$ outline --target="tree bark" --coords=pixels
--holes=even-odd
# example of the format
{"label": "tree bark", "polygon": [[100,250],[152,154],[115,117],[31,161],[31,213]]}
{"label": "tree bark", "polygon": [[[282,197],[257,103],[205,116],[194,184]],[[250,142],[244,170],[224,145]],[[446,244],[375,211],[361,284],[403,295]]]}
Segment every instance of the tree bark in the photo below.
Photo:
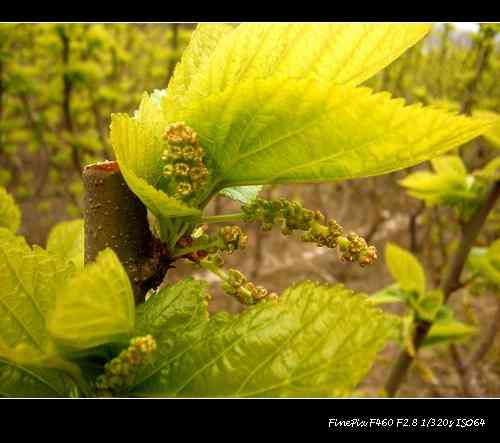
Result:
{"label": "tree bark", "polygon": [[126,184],[121,173],[117,162],[104,162],[87,166],[83,173],[83,180],[85,192],[84,201],[85,251],[85,264],[90,263],[95,260],[99,252],[109,247],[116,253],[123,265],[129,277],[134,290],[136,304],[143,302],[148,291],[160,285],[170,265],[170,261],[164,245],[150,233],[147,215],[147,209]]}

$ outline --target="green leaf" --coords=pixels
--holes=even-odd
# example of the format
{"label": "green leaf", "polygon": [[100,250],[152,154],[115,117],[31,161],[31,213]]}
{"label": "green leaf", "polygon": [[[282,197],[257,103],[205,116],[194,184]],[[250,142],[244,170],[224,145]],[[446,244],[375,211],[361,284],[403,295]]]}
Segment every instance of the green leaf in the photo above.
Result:
{"label": "green leaf", "polygon": [[442,290],[433,290],[427,292],[416,301],[413,305],[417,313],[418,317],[424,320],[429,321],[433,321],[437,314],[443,303],[444,297]]}
{"label": "green leaf", "polygon": [[490,182],[500,180],[500,157],[496,157],[496,158],[490,161],[485,167],[478,171],[474,171],[474,175],[478,177],[486,180]]}
{"label": "green leaf", "polygon": [[2,289],[0,293],[0,338],[5,342],[6,346],[14,347],[21,343],[26,343],[41,352],[45,351],[50,341],[46,328],[46,321],[55,304],[55,292],[67,279],[71,270],[65,263],[35,245],[32,250],[22,237],[17,237],[3,230],[0,234],[0,285]]}
{"label": "green leaf", "polygon": [[397,285],[391,285],[373,294],[369,297],[369,301],[377,305],[380,304],[405,303],[407,302],[408,298],[408,294],[404,291]]}
{"label": "green leaf", "polygon": [[48,324],[49,330],[57,345],[61,347],[64,351],[71,352],[92,348],[103,344],[122,341],[130,337],[134,330],[134,302],[133,291],[127,275],[115,253],[109,248],[99,253],[96,262],[87,266],[67,282],[65,286],[58,291],[56,304]]}
{"label": "green leaf", "polygon": [[21,213],[12,196],[7,193],[6,189],[0,186],[0,227],[6,228],[15,233],[19,229],[20,225],[21,217]]}
{"label": "green leaf", "polygon": [[490,284],[500,288],[500,239],[490,244],[489,248],[473,248],[467,260],[467,266],[470,271],[478,274]]}
{"label": "green leaf", "polygon": [[136,326],[135,335],[142,336],[149,334],[154,336],[158,345],[153,362],[149,365],[141,367],[137,374],[135,382],[128,389],[135,392],[139,386],[148,380],[156,377],[168,361],[172,352],[179,352],[183,349],[188,349],[191,343],[184,335],[199,325],[208,322],[208,314],[207,305],[210,297],[207,288],[207,283],[189,278],[170,286],[164,287],[148,299],[145,303],[138,306],[136,310]]}
{"label": "green leaf", "polygon": [[385,250],[385,255],[386,263],[393,277],[399,285],[400,288],[406,291],[414,291],[420,295],[424,294],[426,286],[426,279],[424,269],[417,259],[409,252],[392,243],[388,243]]}
{"label": "green leaf", "polygon": [[408,194],[424,201],[430,206],[439,205],[446,205],[458,208],[464,215],[469,214],[475,210],[480,202],[485,187],[473,176],[468,174],[462,160],[456,156],[443,156],[432,160],[432,164],[436,172],[418,171],[409,175],[399,183],[408,190]]}
{"label": "green leaf", "polygon": [[83,219],[80,219],[71,221],[58,223],[57,225],[53,227],[49,234],[47,242],[47,251],[58,256],[65,261],[70,261],[74,263],[78,270],[83,269],[84,263],[84,223]]}
{"label": "green leaf", "polygon": [[219,42],[235,29],[233,26],[226,24],[199,24],[193,33],[189,44],[182,56],[181,62],[177,65],[171,80],[168,86],[168,101],[182,98],[189,88],[192,80],[195,75],[199,73],[206,64]]}
{"label": "green leaf", "polygon": [[438,157],[431,161],[433,167],[437,174],[450,175],[456,175],[460,177],[467,175],[467,171],[465,166],[462,160],[459,156],[453,155],[446,156]]}
{"label": "green leaf", "polygon": [[208,320],[207,303],[210,297],[207,291],[208,284],[203,281],[198,281],[191,278],[188,278],[171,286],[164,287],[154,294],[144,303],[138,306],[136,310],[136,335],[145,335],[150,334],[154,336],[160,336],[162,331],[169,330],[174,330],[178,332],[192,328],[192,325],[202,321]]}
{"label": "green leaf", "polygon": [[[366,80],[397,58],[406,50],[426,35],[430,29],[429,25],[370,24],[263,24],[254,23],[240,25],[230,32],[221,32],[221,36],[210,41],[210,49],[190,76],[190,82],[184,90],[183,104],[191,103],[245,81],[276,76],[287,78],[300,78],[313,76],[331,83],[356,85]],[[167,100],[166,109],[170,107]]]}
{"label": "green leaf", "polygon": [[424,109],[420,105],[404,106],[404,101],[391,99],[388,93],[373,94],[368,88],[354,88],[350,86],[334,86],[312,79],[295,80],[271,78],[242,83],[200,101],[176,116],[176,120],[184,121],[198,132],[201,143],[210,156],[214,165],[212,173],[217,179],[216,186],[220,188],[235,186],[281,183],[320,182],[377,175],[412,166],[441,154],[479,135],[487,125],[483,122],[433,109]]}
{"label": "green leaf", "polygon": [[258,195],[262,191],[262,186],[244,186],[240,187],[236,187],[223,189],[220,194],[226,197],[239,202],[243,204],[247,204],[253,201]]}
{"label": "green leaf", "polygon": [[153,371],[135,387],[133,395],[190,396],[271,397],[282,396],[329,396],[343,394],[352,390],[367,372],[392,330],[393,319],[372,305],[365,296],[355,294],[339,285],[334,287],[305,282],[286,290],[277,303],[270,301],[251,307],[239,315],[218,314],[191,330],[178,335],[171,332],[168,352],[160,352],[160,360],[155,362]]}
{"label": "green leaf", "polygon": [[483,138],[494,148],[500,149],[500,114],[490,111],[481,110],[473,112],[473,115],[491,122],[491,128],[483,134]]}
{"label": "green leaf", "polygon": [[72,271],[65,263],[38,247],[30,248],[22,237],[18,237],[4,228],[0,228],[0,306],[0,396],[64,396],[75,387],[69,374],[75,375],[79,370],[57,356],[47,330],[47,320],[54,307],[56,291],[67,279]]}
{"label": "green leaf", "polygon": [[446,344],[463,341],[471,337],[473,335],[478,333],[477,328],[459,321],[450,319],[452,320],[446,320],[435,322],[432,326],[428,334],[423,343],[423,346],[431,346],[439,344]]}
{"label": "green leaf", "polygon": [[70,392],[78,388],[75,383],[67,373],[53,368],[35,367],[28,365],[23,365],[7,359],[2,356],[2,352],[0,350],[0,397],[68,397]]}

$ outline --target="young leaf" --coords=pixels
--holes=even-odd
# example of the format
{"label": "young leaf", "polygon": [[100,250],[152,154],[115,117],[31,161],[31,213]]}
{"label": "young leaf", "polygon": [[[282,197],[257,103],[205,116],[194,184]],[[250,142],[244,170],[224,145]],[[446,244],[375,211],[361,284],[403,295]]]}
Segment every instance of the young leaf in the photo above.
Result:
{"label": "young leaf", "polygon": [[408,190],[408,194],[425,201],[428,206],[441,205],[446,205],[458,208],[462,214],[466,216],[474,211],[480,202],[484,188],[483,184],[473,176],[468,174],[466,169],[461,159],[456,156],[445,156],[432,159],[432,164],[436,172],[418,171],[409,175],[399,183]]}
{"label": "young leaf", "polygon": [[197,130],[202,145],[215,165],[212,172],[219,188],[235,186],[274,183],[318,182],[378,175],[411,166],[434,157],[481,134],[487,123],[433,109],[425,109],[419,105],[405,106],[401,99],[394,100],[386,93],[373,94],[369,89],[346,86],[334,86],[312,79],[295,80],[272,78],[247,82],[228,88],[224,92],[200,101],[175,117]]}
{"label": "young leaf", "polygon": [[262,186],[242,186],[238,187],[226,188],[221,191],[220,190],[220,194],[226,197],[239,202],[243,204],[247,204],[252,202],[258,195],[262,189]]}
{"label": "young leaf", "polygon": [[496,158],[490,161],[485,167],[478,171],[474,171],[474,175],[482,179],[492,182],[500,179],[500,157],[496,157]]}
{"label": "young leaf", "polygon": [[405,303],[407,302],[408,298],[408,294],[404,291],[397,285],[391,285],[373,294],[369,297],[369,301],[377,305],[380,304]]}
{"label": "young leaf", "polygon": [[355,294],[339,285],[332,287],[306,282],[286,290],[277,303],[270,301],[255,306],[238,315],[217,314],[208,321],[178,335],[171,333],[167,352],[159,352],[160,360],[155,362],[149,375],[143,378],[133,391],[133,395],[192,396],[272,397],[279,396],[330,396],[352,390],[367,372],[392,330],[393,320],[370,303],[365,296]]}
{"label": "young leaf", "polygon": [[492,124],[491,128],[483,134],[483,138],[494,148],[500,149],[500,114],[490,111],[479,110],[474,112],[473,115],[483,119],[489,120]]}
{"label": "young leaf", "polygon": [[433,321],[437,314],[443,303],[444,296],[441,290],[433,290],[425,293],[414,305],[417,315],[421,318],[428,321]]}
{"label": "young leaf", "polygon": [[451,155],[434,158],[431,162],[433,167],[437,174],[448,175],[456,175],[460,177],[467,175],[467,171],[465,166],[462,160],[459,156]]}
{"label": "young leaf", "polygon": [[74,220],[66,222],[62,222],[53,227],[49,234],[47,242],[47,251],[58,256],[63,260],[73,262],[79,270],[83,269],[84,263],[84,223],[83,219]]}
{"label": "young leaf", "polygon": [[419,262],[412,254],[392,243],[389,243],[385,250],[386,263],[393,277],[399,285],[400,288],[406,291],[416,291],[420,296],[424,294],[426,286],[426,279],[424,270]]}
{"label": "young leaf", "polygon": [[184,105],[222,91],[229,87],[245,81],[276,76],[287,78],[299,78],[313,76],[329,83],[357,85],[369,78],[394,60],[428,33],[430,26],[422,24],[413,25],[385,24],[242,24],[218,40],[215,48],[209,58],[205,57],[196,74],[191,77],[191,82],[183,97]]}
{"label": "young leaf", "polygon": [[48,324],[49,332],[57,344],[64,350],[69,352],[92,348],[104,344],[125,340],[132,335],[134,328],[134,301],[132,288],[127,275],[115,253],[109,247],[98,255],[96,262],[87,266],[66,283],[57,293],[56,304]]}
{"label": "young leaf", "polygon": [[0,227],[6,228],[15,233],[19,229],[21,218],[21,214],[19,209],[11,195],[7,193],[6,189],[0,186]]}
{"label": "young leaf", "polygon": [[477,328],[453,319],[449,319],[435,322],[432,326],[429,333],[423,342],[423,346],[431,346],[439,344],[446,344],[463,341],[469,338],[473,335],[477,333]]}
{"label": "young leaf", "polygon": [[473,272],[478,274],[490,284],[497,287],[500,287],[500,239],[491,244],[489,248],[473,248],[468,258],[467,267]]}

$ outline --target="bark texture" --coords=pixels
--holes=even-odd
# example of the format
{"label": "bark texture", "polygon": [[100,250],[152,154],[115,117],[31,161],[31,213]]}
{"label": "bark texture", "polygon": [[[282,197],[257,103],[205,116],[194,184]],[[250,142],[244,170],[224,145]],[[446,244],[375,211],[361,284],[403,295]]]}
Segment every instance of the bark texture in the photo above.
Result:
{"label": "bark texture", "polygon": [[116,162],[104,162],[87,166],[83,173],[83,181],[85,190],[84,205],[85,235],[85,263],[94,262],[99,252],[108,247],[114,250],[122,263],[129,277],[133,287],[136,303],[141,303],[149,289],[156,287],[161,283],[169,267],[170,263],[167,252],[163,244],[150,233],[147,217],[147,209],[126,184]]}

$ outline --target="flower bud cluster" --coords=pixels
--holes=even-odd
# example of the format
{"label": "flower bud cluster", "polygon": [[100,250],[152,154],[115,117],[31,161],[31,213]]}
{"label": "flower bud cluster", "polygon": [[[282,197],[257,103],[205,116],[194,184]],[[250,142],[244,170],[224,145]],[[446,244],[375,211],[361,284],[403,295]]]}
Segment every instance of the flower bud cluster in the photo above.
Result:
{"label": "flower bud cluster", "polygon": [[131,340],[128,348],[120,353],[119,356],[113,359],[105,365],[105,372],[97,380],[97,386],[98,390],[106,392],[116,392],[132,383],[135,374],[139,366],[144,364],[150,361],[152,354],[157,348],[155,339],[150,334],[142,337],[137,337]]}
{"label": "flower bud cluster", "polygon": [[167,142],[167,147],[160,158],[165,164],[163,168],[163,174],[173,188],[175,197],[181,199],[187,198],[200,189],[206,183],[209,173],[203,161],[205,151],[199,143],[196,132],[182,122],[177,122],[167,126],[163,135],[163,139]]}
{"label": "flower bud cluster", "polygon": [[230,254],[239,249],[243,249],[247,246],[248,242],[248,236],[242,231],[240,227],[233,225],[235,226],[225,226],[220,229],[217,234],[218,240],[217,245],[219,250],[228,254]]}
{"label": "flower bud cluster", "polygon": [[279,226],[283,234],[289,235],[296,230],[305,231],[301,238],[302,242],[314,243],[319,247],[338,248],[341,254],[341,260],[348,262],[358,262],[362,267],[373,263],[377,257],[376,247],[367,245],[367,241],[355,233],[344,235],[343,228],[333,219],[324,225],[325,218],[321,212],[306,209],[299,203],[282,199],[275,201],[260,199],[255,199],[252,203],[242,206],[243,220],[247,222],[261,221],[263,230],[270,230],[275,225]]}
{"label": "flower bud cluster", "polygon": [[275,300],[278,298],[277,294],[272,292],[270,294],[263,286],[257,286],[246,278],[247,277],[241,272],[235,269],[229,269],[226,275],[222,288],[225,293],[233,297],[237,298],[239,302],[245,305],[253,305],[264,300]]}
{"label": "flower bud cluster", "polygon": [[183,237],[176,245],[181,247],[180,252],[185,248],[190,251],[184,256],[194,261],[198,261],[210,254],[215,254],[219,252],[230,254],[237,250],[246,248],[248,241],[248,236],[237,225],[232,226],[224,226],[215,233],[211,235],[205,234],[198,235],[193,241],[193,237]]}

